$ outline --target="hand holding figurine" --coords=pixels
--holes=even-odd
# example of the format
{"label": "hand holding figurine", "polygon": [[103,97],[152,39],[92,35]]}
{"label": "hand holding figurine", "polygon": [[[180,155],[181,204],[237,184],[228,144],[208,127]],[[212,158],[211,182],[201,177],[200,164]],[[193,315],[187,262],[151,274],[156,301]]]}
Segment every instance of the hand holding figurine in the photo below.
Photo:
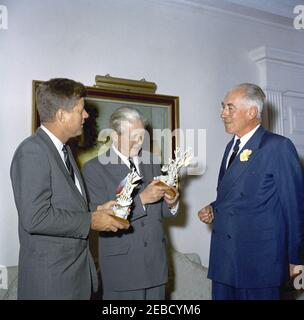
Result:
{"label": "hand holding figurine", "polygon": [[169,194],[166,192],[164,196],[164,200],[165,200],[169,207],[173,208],[176,207],[177,204],[179,200],[179,193],[177,189],[173,187],[170,187],[174,189],[174,194],[173,196]]}
{"label": "hand holding figurine", "polygon": [[129,227],[129,223],[123,223],[117,220],[114,215],[113,211],[109,209],[101,209],[103,210],[98,210],[92,213],[91,224],[91,229],[97,231],[109,231],[116,232],[121,229],[128,229]]}
{"label": "hand holding figurine", "polygon": [[158,181],[154,180],[140,193],[140,198],[143,205],[151,203],[154,203],[158,201],[162,198],[163,198],[167,189],[167,186],[160,186],[158,185]]}
{"label": "hand holding figurine", "polygon": [[103,203],[105,204],[99,205],[97,206],[97,210],[112,209],[113,206],[117,204],[118,203],[114,200],[110,200],[110,201]]}

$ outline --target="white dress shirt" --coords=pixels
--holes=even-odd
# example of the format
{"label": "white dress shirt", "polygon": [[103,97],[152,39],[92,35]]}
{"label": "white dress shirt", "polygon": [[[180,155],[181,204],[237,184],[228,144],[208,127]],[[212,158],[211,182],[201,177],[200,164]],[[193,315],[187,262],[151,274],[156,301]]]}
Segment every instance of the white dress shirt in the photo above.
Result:
{"label": "white dress shirt", "polygon": [[[116,148],[114,144],[112,144],[112,147],[114,151],[119,157],[128,167],[130,170],[130,162],[128,157],[124,155]],[[141,174],[140,170],[139,169],[139,160],[138,156],[133,156],[135,157],[132,157],[134,164],[139,175]]]}
{"label": "white dress shirt", "polygon": [[[64,158],[64,154],[62,150],[64,144],[50,131],[44,126],[42,124],[40,127],[49,137],[55,146],[64,164],[67,169],[66,164]],[[81,194],[83,194],[82,193],[79,181],[77,177],[74,172],[74,174],[75,182],[76,186]]]}
{"label": "white dress shirt", "polygon": [[230,158],[233,152],[233,149],[235,144],[238,139],[240,139],[239,149],[237,154],[239,154],[239,153],[245,145],[254,134],[256,131],[260,126],[260,124],[259,123],[256,127],[240,138],[236,135],[234,137],[234,141],[232,146],[229,152],[226,163],[226,169],[227,169],[229,161]]}

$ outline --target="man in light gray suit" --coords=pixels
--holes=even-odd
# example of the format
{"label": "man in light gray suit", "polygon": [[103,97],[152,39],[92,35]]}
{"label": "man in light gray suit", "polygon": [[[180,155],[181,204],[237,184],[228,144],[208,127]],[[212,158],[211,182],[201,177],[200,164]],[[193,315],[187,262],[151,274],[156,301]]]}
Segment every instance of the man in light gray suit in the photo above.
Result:
{"label": "man in light gray suit", "polygon": [[88,191],[91,209],[95,210],[99,202],[109,201],[115,197],[117,187],[130,171],[132,167],[143,177],[143,182],[134,194],[133,207],[129,218],[131,226],[128,230],[120,231],[116,233],[100,233],[99,242],[99,261],[101,269],[103,288],[103,299],[126,300],[152,300],[165,298],[165,285],[167,281],[168,273],[166,253],[166,242],[164,237],[162,221],[164,217],[176,215],[178,208],[178,201],[179,195],[176,189],[176,195],[173,199],[165,193],[166,189],[156,185],[152,178],[161,174],[160,165],[148,164],[141,163],[138,156],[144,140],[144,118],[136,109],[123,107],[117,110],[111,115],[110,124],[112,130],[112,137],[113,143],[109,153],[115,154],[119,161],[105,164],[107,155],[105,154],[88,161],[83,168],[83,174]]}
{"label": "man in light gray suit", "polygon": [[83,124],[88,115],[84,108],[85,87],[80,83],[67,79],[56,78],[41,84],[37,91],[37,107],[42,125],[35,133],[20,144],[14,155],[11,166],[11,178],[19,219],[19,236],[20,242],[18,288],[18,299],[90,299],[92,286],[96,292],[97,286],[97,279],[95,267],[88,246],[88,236],[90,228],[100,231],[109,231],[113,232],[128,227],[116,221],[112,216],[113,212],[109,208],[113,205],[113,201],[96,207],[96,212],[89,213],[86,194],[82,178],[69,147],[64,144],[71,138],[81,134]]}

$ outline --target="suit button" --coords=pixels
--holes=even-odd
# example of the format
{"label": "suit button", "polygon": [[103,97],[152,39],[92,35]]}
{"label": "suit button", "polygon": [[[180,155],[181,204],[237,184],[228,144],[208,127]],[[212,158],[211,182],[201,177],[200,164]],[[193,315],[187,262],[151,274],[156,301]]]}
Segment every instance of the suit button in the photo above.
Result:
{"label": "suit button", "polygon": [[230,216],[234,216],[234,213],[232,212],[229,213]]}
{"label": "suit button", "polygon": [[147,245],[147,242],[144,242],[144,247],[147,247],[148,243]]}
{"label": "suit button", "polygon": [[145,224],[142,220],[141,225],[143,228],[145,225]]}
{"label": "suit button", "polygon": [[217,208],[215,208],[214,211],[216,214],[218,212]]}
{"label": "suit button", "polygon": [[245,195],[242,191],[240,194],[241,197],[244,197]]}
{"label": "suit button", "polygon": [[212,230],[212,233],[215,234],[215,230]]}
{"label": "suit button", "polygon": [[231,235],[227,234],[227,238],[230,239],[231,239]]}

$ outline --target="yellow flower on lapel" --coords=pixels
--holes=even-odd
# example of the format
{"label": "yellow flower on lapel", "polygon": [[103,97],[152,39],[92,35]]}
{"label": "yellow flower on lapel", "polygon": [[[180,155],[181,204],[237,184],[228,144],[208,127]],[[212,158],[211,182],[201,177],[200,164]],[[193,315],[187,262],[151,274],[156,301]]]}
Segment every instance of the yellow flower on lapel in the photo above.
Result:
{"label": "yellow flower on lapel", "polygon": [[248,149],[246,149],[242,151],[240,155],[240,161],[245,162],[243,161],[248,161],[251,154],[252,154],[252,150]]}

